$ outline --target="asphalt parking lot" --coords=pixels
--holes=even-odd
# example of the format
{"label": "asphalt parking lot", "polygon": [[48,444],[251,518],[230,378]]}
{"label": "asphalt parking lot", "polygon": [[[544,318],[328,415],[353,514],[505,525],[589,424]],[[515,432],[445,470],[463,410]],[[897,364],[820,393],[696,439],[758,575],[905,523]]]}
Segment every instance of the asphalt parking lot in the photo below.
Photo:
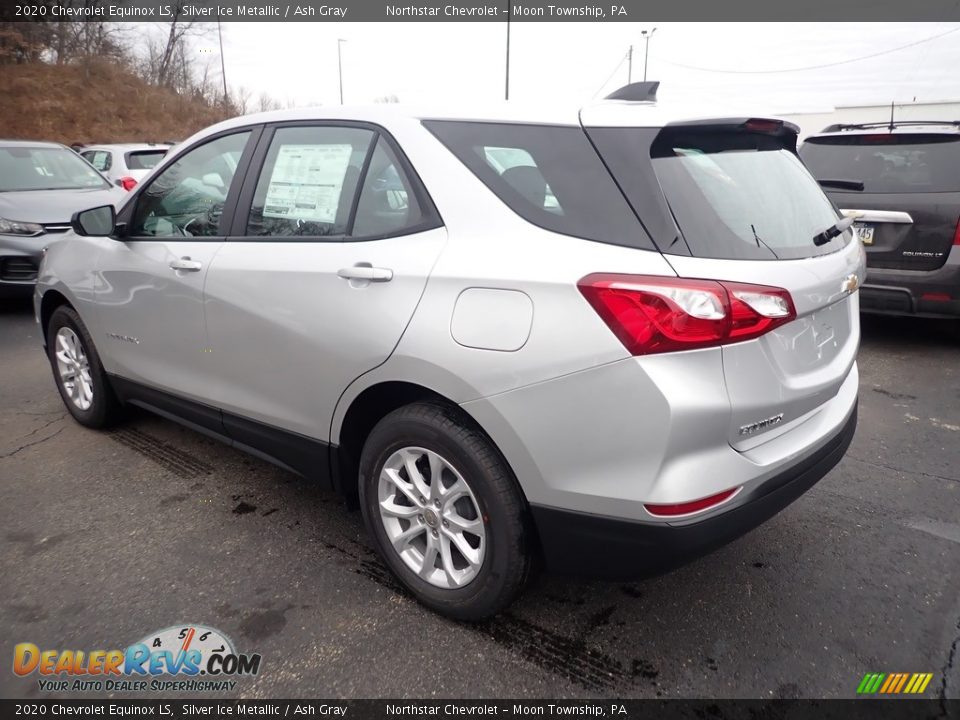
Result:
{"label": "asphalt parking lot", "polygon": [[230,635],[239,650],[263,655],[259,676],[239,680],[236,693],[250,698],[303,697],[850,697],[865,672],[933,672],[927,696],[960,697],[960,343],[936,322],[867,318],[860,357],[860,428],[846,459],[808,494],[765,525],[717,552],[668,575],[623,585],[540,576],[508,613],[481,626],[456,625],[425,610],[401,593],[369,547],[359,514],[296,477],[162,419],[139,413],[111,434],[84,430],[65,412],[50,375],[29,305],[5,303],[0,308],[0,569],[3,579],[0,696],[42,698],[35,678],[17,679],[9,669],[14,643],[31,642],[43,648],[109,649],[126,646],[155,630],[182,623],[204,623]]}

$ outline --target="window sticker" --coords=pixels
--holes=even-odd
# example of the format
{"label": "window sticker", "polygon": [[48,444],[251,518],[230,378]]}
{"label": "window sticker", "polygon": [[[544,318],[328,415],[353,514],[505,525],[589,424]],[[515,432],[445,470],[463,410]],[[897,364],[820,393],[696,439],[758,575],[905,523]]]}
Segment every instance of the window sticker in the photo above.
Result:
{"label": "window sticker", "polygon": [[264,204],[263,216],[311,222],[331,223],[335,221],[342,188],[353,149],[351,144],[330,145],[284,145],[280,147],[270,180]]}

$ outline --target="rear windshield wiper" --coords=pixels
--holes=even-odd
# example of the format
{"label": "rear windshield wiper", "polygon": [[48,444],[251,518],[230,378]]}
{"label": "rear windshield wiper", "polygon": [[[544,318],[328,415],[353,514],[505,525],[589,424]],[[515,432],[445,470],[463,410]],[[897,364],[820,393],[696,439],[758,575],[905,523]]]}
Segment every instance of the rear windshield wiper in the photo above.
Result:
{"label": "rear windshield wiper", "polygon": [[841,189],[860,191],[864,191],[864,184],[862,181],[846,179],[818,179],[817,181],[820,186],[825,187],[831,187]]}
{"label": "rear windshield wiper", "polygon": [[814,236],[813,241],[814,245],[821,246],[825,244],[834,238],[840,235],[852,226],[855,221],[856,217],[844,217],[824,231]]}

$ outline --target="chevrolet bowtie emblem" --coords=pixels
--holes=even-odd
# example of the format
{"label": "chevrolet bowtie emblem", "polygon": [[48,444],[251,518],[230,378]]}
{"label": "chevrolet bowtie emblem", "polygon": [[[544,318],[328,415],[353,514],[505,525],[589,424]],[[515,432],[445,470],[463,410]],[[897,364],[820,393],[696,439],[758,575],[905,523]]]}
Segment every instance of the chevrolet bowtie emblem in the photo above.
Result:
{"label": "chevrolet bowtie emblem", "polygon": [[859,277],[855,274],[850,274],[842,281],[842,291],[846,293],[853,293],[859,286]]}

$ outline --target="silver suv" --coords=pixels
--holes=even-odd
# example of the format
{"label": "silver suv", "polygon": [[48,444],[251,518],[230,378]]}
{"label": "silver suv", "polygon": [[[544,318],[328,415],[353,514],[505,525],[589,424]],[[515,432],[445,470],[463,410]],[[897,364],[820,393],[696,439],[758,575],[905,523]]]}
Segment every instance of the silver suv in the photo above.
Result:
{"label": "silver suv", "polygon": [[474,620],[493,615],[517,596],[533,565],[596,576],[625,577],[661,571],[746,532],[796,499],[839,461],[854,434],[857,406],[858,286],[865,270],[862,247],[795,154],[797,128],[775,119],[680,115],[650,99],[646,88],[627,88],[618,99],[567,111],[503,109],[456,115],[397,107],[298,109],[238,118],[211,127],[178,146],[120,208],[102,207],[76,214],[69,238],[48,248],[34,301],[58,388],[69,411],[81,424],[99,428],[117,420],[124,403],[148,408],[333,488],[359,504],[374,543],[393,572],[424,604],[454,618]]}

